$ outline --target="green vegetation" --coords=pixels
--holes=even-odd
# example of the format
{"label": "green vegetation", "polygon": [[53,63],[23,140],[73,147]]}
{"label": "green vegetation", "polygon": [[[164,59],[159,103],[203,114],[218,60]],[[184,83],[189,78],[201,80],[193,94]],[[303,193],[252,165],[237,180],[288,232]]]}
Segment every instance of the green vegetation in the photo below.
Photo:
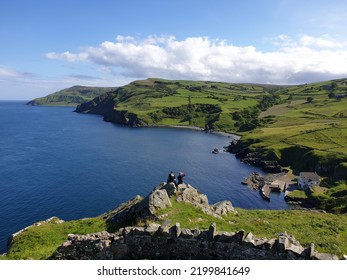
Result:
{"label": "green vegetation", "polygon": [[[166,214],[166,219],[170,219],[172,224],[179,222],[182,228],[191,228],[208,229],[211,223],[215,222],[219,231],[231,231],[236,232],[242,229],[259,237],[272,238],[285,231],[289,234],[294,235],[297,240],[304,246],[308,246],[313,242],[319,251],[336,254],[340,257],[347,252],[347,217],[346,215],[297,210],[254,210],[236,209],[238,213],[231,213],[222,219],[216,219],[190,204],[177,202],[172,198],[172,207],[160,211],[159,215]],[[44,223],[39,226],[31,227],[15,238],[8,255],[0,257],[0,259],[46,259],[66,240],[69,233],[78,234],[84,234],[93,233],[101,231],[110,230],[101,216],[94,218],[85,219],[56,223],[54,220],[48,223]],[[144,225],[147,221],[141,221],[140,225]],[[346,189],[339,190],[346,193]]]}
{"label": "green vegetation", "polygon": [[[346,179],[345,172],[338,172],[340,176],[336,176],[337,167],[347,163],[347,79],[293,86],[279,86],[247,84],[237,84],[210,82],[182,81],[155,79],[148,79],[141,81],[135,81],[114,91],[110,97],[115,110],[126,112],[140,120],[142,124],[153,125],[186,125],[227,132],[237,133],[243,136],[241,140],[242,145],[262,158],[270,160],[277,160],[283,166],[289,167],[296,172],[314,170],[321,174],[341,179]],[[89,109],[96,104],[94,99],[90,104]]]}
{"label": "green vegetation", "polygon": [[347,185],[343,182],[336,182],[333,187],[330,188],[325,191],[318,191],[314,189],[313,188],[313,192],[310,196],[318,205],[319,208],[334,213],[347,213]]}
{"label": "green vegetation", "polygon": [[116,87],[92,87],[78,86],[75,86],[53,93],[45,97],[37,98],[27,103],[30,105],[40,105],[61,106],[75,106],[82,103],[87,102],[104,93],[116,90]]}
{"label": "green vegetation", "polygon": [[347,80],[335,80],[332,87],[332,82],[325,82],[298,86],[284,87],[275,92],[281,97],[281,103],[271,107],[260,114],[258,122],[268,117],[270,121],[245,134],[242,139],[243,145],[259,155],[268,159],[277,160],[284,166],[289,166],[296,172],[314,170],[321,174],[333,177],[337,179],[346,179],[346,172],[342,172],[347,161],[347,118],[344,117],[347,106],[347,98],[343,97],[339,98],[335,97],[331,98],[330,94],[332,90],[337,94],[341,95],[347,91],[345,85]]}
{"label": "green vegetation", "polygon": [[100,216],[96,218],[91,218],[57,223],[56,219],[51,221],[48,223],[43,223],[39,226],[33,226],[16,237],[10,250],[6,256],[0,258],[0,259],[8,259],[12,260],[21,259],[46,259],[66,240],[69,233],[78,234],[85,234],[103,231],[106,230],[106,224]]}
{"label": "green vegetation", "polygon": [[183,228],[193,228],[198,227],[201,229],[208,229],[212,221],[215,222],[219,231],[231,231],[236,232],[242,229],[259,237],[272,238],[285,231],[289,234],[293,235],[303,246],[309,246],[313,241],[320,252],[332,253],[341,256],[347,252],[347,215],[341,215],[299,210],[253,210],[237,209],[237,214],[232,213],[222,219],[216,219],[189,204],[183,203],[178,203],[172,198],[172,203],[173,207],[164,210],[159,214],[166,214],[168,219],[170,219],[172,224],[179,222]]}
{"label": "green vegetation", "polygon": [[[140,119],[149,125],[189,125],[203,128],[229,132],[233,132],[237,131],[239,126],[245,128],[250,119],[243,118],[241,110],[252,110],[257,107],[257,114],[269,107],[269,99],[275,98],[278,102],[279,97],[272,94],[273,90],[276,86],[238,84],[211,82],[183,81],[176,81],[157,79],[148,79],[141,81],[135,81],[116,90],[113,96],[114,108],[119,111],[125,111],[133,113]],[[233,118],[233,114],[240,111],[240,117],[237,122]]]}

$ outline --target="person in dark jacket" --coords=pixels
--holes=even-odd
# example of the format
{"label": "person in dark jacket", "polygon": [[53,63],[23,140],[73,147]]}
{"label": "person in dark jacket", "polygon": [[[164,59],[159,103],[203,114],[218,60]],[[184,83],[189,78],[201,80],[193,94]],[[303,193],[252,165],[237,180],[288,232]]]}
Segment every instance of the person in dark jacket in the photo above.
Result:
{"label": "person in dark jacket", "polygon": [[176,179],[174,174],[173,171],[170,171],[170,172],[167,179],[167,183],[174,183],[176,186],[176,182],[175,179]]}
{"label": "person in dark jacket", "polygon": [[179,172],[178,177],[178,184],[183,184],[183,178],[185,175],[185,173],[181,172]]}

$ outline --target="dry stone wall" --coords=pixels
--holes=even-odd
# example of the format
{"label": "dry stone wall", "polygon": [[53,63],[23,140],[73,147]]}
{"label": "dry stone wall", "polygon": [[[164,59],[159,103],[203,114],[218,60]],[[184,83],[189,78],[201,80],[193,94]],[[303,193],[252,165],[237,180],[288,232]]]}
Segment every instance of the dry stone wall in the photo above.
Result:
{"label": "dry stone wall", "polygon": [[315,250],[314,243],[307,248],[303,247],[294,237],[285,233],[281,234],[275,239],[268,239],[255,237],[252,233],[247,233],[240,231],[236,233],[230,232],[218,232],[214,222],[208,230],[190,229],[181,228],[179,224],[171,225],[169,220],[162,225],[154,223],[150,224],[146,227],[128,227],[120,229],[118,233],[112,234],[106,232],[84,235],[78,235],[70,234],[67,241],[62,244],[49,259],[70,260],[81,260],[85,259],[96,260],[141,259],[166,259],[164,260],[177,259],[187,260],[194,259],[221,259],[226,260],[230,259],[247,260],[279,260],[283,259],[288,260],[326,259],[338,259],[336,255],[319,253]]}

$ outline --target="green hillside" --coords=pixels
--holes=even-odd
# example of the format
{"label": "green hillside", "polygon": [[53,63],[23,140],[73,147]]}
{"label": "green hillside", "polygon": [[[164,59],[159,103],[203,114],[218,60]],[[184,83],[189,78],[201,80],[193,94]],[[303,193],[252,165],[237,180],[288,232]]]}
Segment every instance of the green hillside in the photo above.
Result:
{"label": "green hillside", "polygon": [[294,171],[309,170],[314,170],[324,174],[330,175],[335,174],[335,179],[346,179],[347,173],[346,165],[347,159],[347,95],[347,79],[282,88],[276,92],[281,98],[281,103],[270,108],[260,114],[258,119],[266,119],[271,120],[266,125],[257,127],[256,129],[244,134],[242,141],[250,150],[257,153],[263,157],[270,159],[278,160],[284,166],[290,166]]}
{"label": "green hillside", "polygon": [[347,147],[347,79],[343,79],[303,85],[285,86],[250,84],[234,84],[218,82],[179,81],[158,79],[149,79],[133,82],[116,90],[77,107],[76,111],[95,113],[103,115],[105,120],[132,126],[155,126],[159,125],[192,126],[218,131],[230,132],[242,135],[241,146],[261,158],[269,160],[277,160],[281,165],[290,167],[295,171],[310,170],[331,176],[335,175],[335,179],[346,179]]}
{"label": "green hillside", "polygon": [[[118,111],[126,112],[135,115],[143,123],[147,125],[188,125],[212,129],[220,131],[236,132],[241,124],[236,122],[232,114],[237,111],[256,105],[261,101],[264,96],[274,96],[270,93],[280,87],[276,86],[241,84],[235,84],[215,82],[182,81],[155,79],[146,79],[148,80],[135,81],[114,91],[109,98],[113,103],[113,108]],[[89,103],[97,105],[99,100],[94,100]],[[103,99],[103,103],[110,104]],[[90,105],[87,110],[91,110]]]}
{"label": "green hillside", "polygon": [[94,87],[76,86],[72,86],[74,87],[67,88],[51,94],[45,97],[35,98],[37,99],[32,100],[27,103],[29,105],[41,105],[62,106],[77,106],[77,105],[91,100],[101,94],[118,89],[115,87]]}
{"label": "green hillside", "polygon": [[[211,222],[216,222],[218,230],[236,232],[242,229],[259,237],[274,238],[280,233],[285,231],[289,234],[294,235],[297,240],[304,246],[309,246],[312,241],[320,252],[333,253],[340,257],[347,253],[347,216],[309,211],[300,211],[296,210],[290,211],[285,210],[281,211],[269,210],[251,210],[237,209],[237,213],[230,213],[222,219],[217,219],[205,213],[200,209],[190,204],[177,202],[172,198],[172,207],[162,210],[161,214],[165,214],[166,219],[170,219],[172,224],[179,222],[183,228],[191,228],[208,229]],[[53,220],[48,223],[43,223],[39,226],[31,227],[15,238],[10,250],[6,256],[0,256],[0,260],[11,259],[46,259],[66,240],[69,233],[78,234],[83,234],[94,233],[100,231],[107,231],[112,232],[118,228],[110,230],[102,216],[98,217],[78,220],[68,221],[61,223]],[[137,225],[142,226],[150,221],[143,221]]]}

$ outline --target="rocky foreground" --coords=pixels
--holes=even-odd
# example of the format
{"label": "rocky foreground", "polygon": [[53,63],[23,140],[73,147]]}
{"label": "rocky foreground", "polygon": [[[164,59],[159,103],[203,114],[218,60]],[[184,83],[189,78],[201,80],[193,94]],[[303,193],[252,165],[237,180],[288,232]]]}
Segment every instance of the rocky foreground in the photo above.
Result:
{"label": "rocky foreground", "polygon": [[321,253],[317,252],[313,243],[306,249],[292,236],[285,233],[280,234],[277,238],[269,239],[257,237],[242,230],[238,232],[223,232],[217,231],[216,224],[212,223],[208,230],[192,229],[181,228],[179,223],[171,224],[170,220],[165,221],[165,217],[158,215],[158,210],[171,206],[170,197],[175,197],[177,201],[193,204],[217,219],[231,212],[235,211],[230,201],[224,201],[209,205],[207,196],[188,184],[183,184],[176,186],[172,183],[161,183],[144,199],[138,196],[103,215],[108,224],[117,224],[131,221],[146,220],[154,221],[142,227],[134,226],[120,228],[116,233],[102,232],[93,234],[81,235],[69,234],[66,241],[54,252],[50,259],[70,260],[77,259],[107,260],[116,259],[248,259],[267,259],[271,260],[290,259],[338,259],[336,255]]}

